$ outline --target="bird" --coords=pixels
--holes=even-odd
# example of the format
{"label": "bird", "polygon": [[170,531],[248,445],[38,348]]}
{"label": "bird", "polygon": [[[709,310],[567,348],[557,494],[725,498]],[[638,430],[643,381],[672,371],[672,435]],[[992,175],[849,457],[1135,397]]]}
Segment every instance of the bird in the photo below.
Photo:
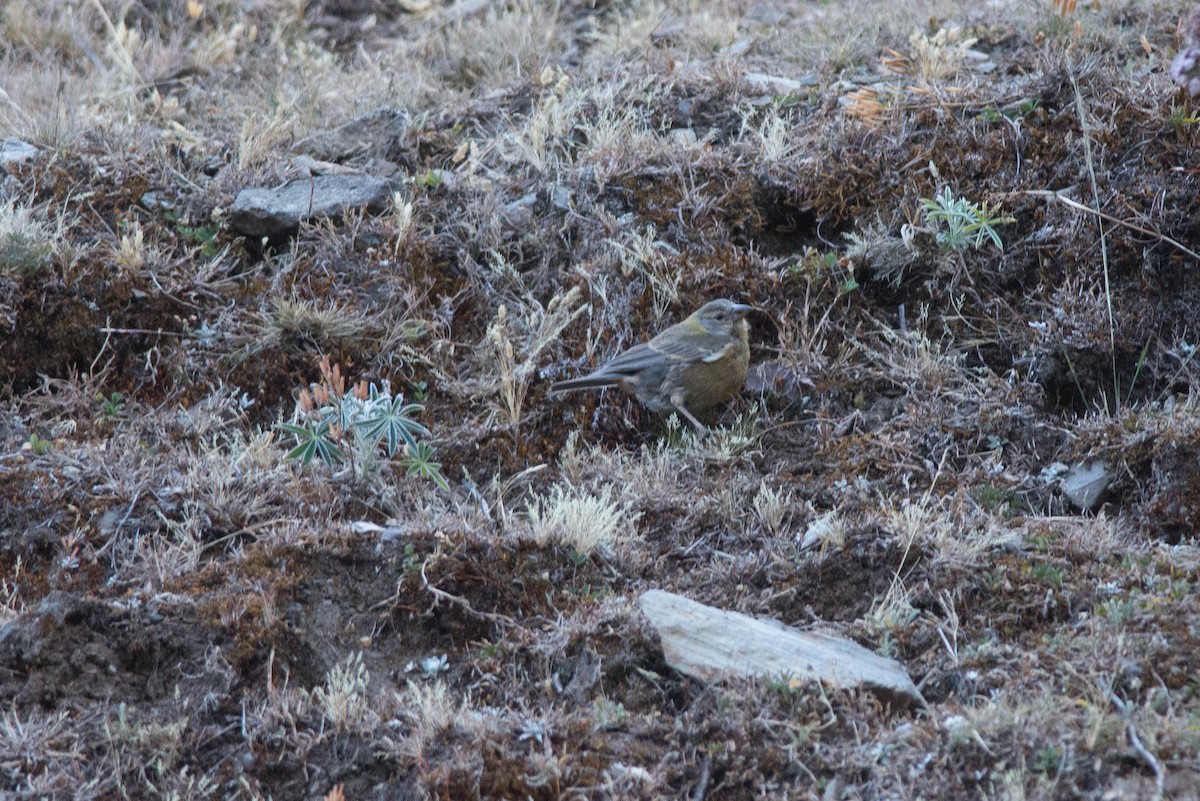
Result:
{"label": "bird", "polygon": [[708,430],[694,415],[730,400],[744,387],[749,365],[749,324],[746,317],[755,307],[723,298],[709,301],[684,320],[666,329],[647,342],[635,346],[619,354],[593,372],[583,376],[554,383],[549,390],[554,393],[578,389],[620,386],[657,414],[676,410],[703,434]]}

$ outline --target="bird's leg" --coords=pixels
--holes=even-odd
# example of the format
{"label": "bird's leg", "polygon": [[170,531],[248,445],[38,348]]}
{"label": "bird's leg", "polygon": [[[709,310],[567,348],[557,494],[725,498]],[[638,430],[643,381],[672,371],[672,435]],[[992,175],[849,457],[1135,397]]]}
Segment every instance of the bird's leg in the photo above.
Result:
{"label": "bird's leg", "polygon": [[704,435],[707,435],[708,429],[680,403],[673,403],[674,408],[690,422],[694,425],[698,432]]}

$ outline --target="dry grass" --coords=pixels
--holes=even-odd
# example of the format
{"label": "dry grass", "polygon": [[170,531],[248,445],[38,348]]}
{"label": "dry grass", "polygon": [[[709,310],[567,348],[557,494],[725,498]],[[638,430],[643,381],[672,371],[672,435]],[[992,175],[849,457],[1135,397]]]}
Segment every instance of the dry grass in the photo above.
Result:
{"label": "dry grass", "polygon": [[[0,670],[0,797],[367,798],[383,785],[417,798],[1193,798],[1200,738],[1195,587],[1200,581],[1194,310],[1200,295],[1187,245],[1198,213],[1192,114],[1166,75],[1177,12],[1139,1],[1120,8],[1042,4],[633,2],[383,3],[360,15],[347,3],[12,4],[0,14],[0,127],[45,152],[0,174]],[[736,681],[701,685],[670,670],[635,601],[646,588],[666,588],[720,607],[843,631],[905,665],[931,704],[928,716],[885,708],[871,695]],[[635,344],[717,295],[752,302],[753,388],[713,414],[707,438],[648,413],[623,393],[547,398],[548,385]],[[430,436],[361,472],[303,465],[277,427],[335,366],[356,386],[389,386],[420,411]],[[277,184],[298,155],[396,179],[390,209],[306,223],[290,241],[249,241],[227,227],[225,211],[240,188]],[[996,228],[1003,247],[948,249],[920,202],[945,191],[1013,219]],[[1061,492],[1061,473],[1079,461],[1102,463],[1110,481],[1097,513],[1077,511]]]}
{"label": "dry grass", "polygon": [[548,495],[536,499],[526,507],[532,538],[540,545],[560,543],[569,547],[575,554],[586,556],[598,549],[603,553],[611,554],[619,538],[627,542],[635,528],[638,515],[631,513],[629,507],[613,502],[611,489],[606,487],[597,495],[557,484]]}

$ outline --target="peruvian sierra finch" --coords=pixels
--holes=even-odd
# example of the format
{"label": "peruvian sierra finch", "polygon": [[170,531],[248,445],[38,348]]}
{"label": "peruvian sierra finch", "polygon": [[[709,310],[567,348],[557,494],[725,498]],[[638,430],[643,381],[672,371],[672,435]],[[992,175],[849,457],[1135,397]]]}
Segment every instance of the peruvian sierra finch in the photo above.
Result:
{"label": "peruvian sierra finch", "polygon": [[665,330],[649,341],[626,350],[588,375],[555,383],[550,392],[619,385],[654,412],[678,411],[702,432],[707,430],[694,415],[733,398],[744,386],[749,366],[748,323],[745,317],[754,307],[718,298],[707,303],[687,318]]}

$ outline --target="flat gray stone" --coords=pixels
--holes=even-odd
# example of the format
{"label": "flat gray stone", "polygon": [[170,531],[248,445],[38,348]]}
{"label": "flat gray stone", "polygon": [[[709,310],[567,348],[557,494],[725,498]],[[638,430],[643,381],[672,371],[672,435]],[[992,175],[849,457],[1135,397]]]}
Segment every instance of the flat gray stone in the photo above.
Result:
{"label": "flat gray stone", "polygon": [[319,132],[297,143],[293,150],[318,160],[345,163],[367,156],[388,158],[402,147],[407,140],[411,127],[411,114],[404,108],[381,108],[358,117],[333,129]]}
{"label": "flat gray stone", "polygon": [[1095,509],[1113,477],[1104,462],[1099,459],[1083,463],[1078,463],[1071,468],[1062,479],[1062,489],[1067,498],[1081,510],[1090,511]]}
{"label": "flat gray stone", "polygon": [[228,219],[231,228],[241,234],[258,237],[280,236],[295,232],[302,221],[325,217],[339,218],[348,208],[363,208],[377,212],[386,208],[394,189],[393,183],[381,178],[365,175],[321,175],[293,180],[277,188],[251,188],[242,190],[229,210]]}
{"label": "flat gray stone", "polygon": [[749,72],[742,76],[743,84],[751,90],[770,95],[783,96],[800,92],[805,89],[817,86],[819,82],[814,77],[804,76],[798,80],[780,76]]}
{"label": "flat gray stone", "polygon": [[901,664],[895,660],[878,655],[850,640],[825,634],[801,631],[772,619],[761,619],[704,605],[679,595],[660,590],[649,590],[642,595],[639,602],[643,613],[660,635],[666,660],[675,670],[706,682],[732,677],[791,677],[827,683],[838,688],[864,687],[884,696],[925,706],[926,702]]}
{"label": "flat gray stone", "polygon": [[0,168],[18,164],[37,157],[43,152],[33,145],[18,139],[9,137],[0,142]]}

